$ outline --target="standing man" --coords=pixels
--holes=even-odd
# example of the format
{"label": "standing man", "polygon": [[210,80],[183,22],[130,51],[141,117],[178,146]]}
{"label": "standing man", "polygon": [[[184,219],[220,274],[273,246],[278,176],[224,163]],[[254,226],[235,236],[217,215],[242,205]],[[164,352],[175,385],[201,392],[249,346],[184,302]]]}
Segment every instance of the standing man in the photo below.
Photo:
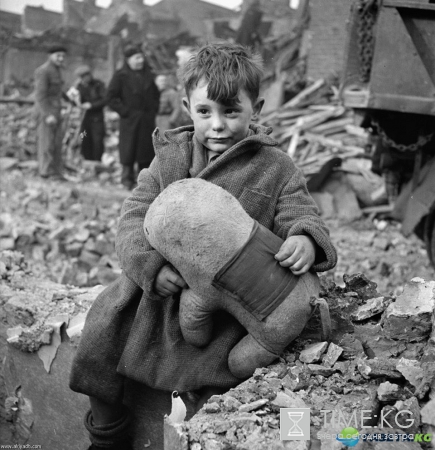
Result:
{"label": "standing man", "polygon": [[85,111],[80,130],[82,136],[81,147],[81,153],[85,160],[100,161],[104,151],[104,139],[105,133],[104,114],[103,109],[106,103],[106,93],[105,86],[103,82],[93,77],[92,72],[89,66],[84,65],[77,68],[75,72],[79,79],[76,87],[78,91],[80,100],[79,107]]}
{"label": "standing man", "polygon": [[146,61],[140,46],[129,45],[124,49],[125,65],[115,73],[109,85],[107,94],[108,106],[120,115],[120,128],[119,143],[120,161],[122,165],[122,183],[129,191],[135,187],[136,181],[135,163],[137,163],[139,171],[149,166],[154,156],[154,151],[152,141],[152,133],[155,128],[155,120],[159,107],[159,98],[160,94],[154,82],[154,76]]}
{"label": "standing man", "polygon": [[49,56],[47,61],[35,71],[35,104],[38,127],[38,155],[39,173],[41,177],[61,180],[65,180],[63,175],[62,146],[62,127],[61,106],[63,79],[61,71],[64,64],[66,49],[63,45],[57,44],[49,47]]}
{"label": "standing man", "polygon": [[176,90],[171,86],[169,84],[168,75],[161,74],[156,77],[155,81],[156,85],[160,92],[159,110],[156,119],[156,124],[161,133],[166,130],[176,128],[178,125],[181,112],[182,101]]}

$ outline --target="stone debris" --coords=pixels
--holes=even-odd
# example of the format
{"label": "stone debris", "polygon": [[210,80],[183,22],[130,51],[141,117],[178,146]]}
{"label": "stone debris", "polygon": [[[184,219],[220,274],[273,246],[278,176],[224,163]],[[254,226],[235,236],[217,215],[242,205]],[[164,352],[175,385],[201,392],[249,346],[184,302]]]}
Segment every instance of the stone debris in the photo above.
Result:
{"label": "stone debris", "polygon": [[343,353],[343,348],[331,342],[329,345],[328,350],[326,354],[322,359],[322,364],[326,367],[333,367],[342,353]]}
{"label": "stone debris", "polygon": [[377,393],[379,400],[383,402],[388,402],[400,400],[402,399],[402,391],[399,385],[391,383],[387,381],[388,382],[381,383],[378,388]]}
{"label": "stone debris", "polygon": [[357,311],[351,315],[353,320],[358,321],[363,321],[383,312],[386,309],[390,302],[387,298],[383,297],[379,297],[368,300],[366,304],[359,307]]}
{"label": "stone debris", "polygon": [[433,313],[435,306],[435,297],[434,293],[435,285],[435,281],[424,282],[424,280],[414,278],[406,285],[402,294],[398,297],[396,301],[390,304],[385,313],[383,321],[383,328],[387,337],[398,340],[404,340],[409,342],[416,341],[420,341],[426,338],[432,333]]}
{"label": "stone debris", "polygon": [[328,377],[334,373],[335,371],[333,368],[327,367],[321,365],[315,364],[308,364],[308,369],[310,373],[316,375],[320,375],[324,377]]}
{"label": "stone debris", "polygon": [[[324,434],[338,433],[350,423],[363,433],[432,433],[435,403],[430,398],[431,391],[435,393],[435,350],[429,340],[430,332],[423,340],[416,342],[384,336],[383,323],[388,310],[395,298],[379,295],[374,284],[360,274],[346,277],[347,284],[343,289],[322,280],[321,296],[327,300],[333,317],[332,343],[315,341],[315,326],[319,326],[316,316],[301,336],[285,351],[278,364],[257,370],[251,378],[222,396],[215,396],[191,419],[183,425],[183,434],[189,442],[187,450],[207,448],[207,443],[211,438],[216,449],[263,449],[300,448],[279,439],[280,408],[310,408],[311,434],[310,448],[324,450],[345,448],[336,439],[326,439]],[[373,442],[359,442],[357,449],[422,449],[418,442]],[[357,310],[368,303],[371,307],[382,304],[385,309],[364,319],[364,324],[354,325],[352,321],[361,322]],[[347,331],[343,332],[337,324],[343,324]]]}
{"label": "stone debris", "polygon": [[407,380],[416,388],[420,386],[424,378],[425,372],[421,365],[419,361],[415,360],[410,360],[405,358],[401,358],[396,364],[396,368],[405,378]]}
{"label": "stone debris", "polygon": [[427,402],[421,410],[421,421],[426,424],[431,425],[435,427],[435,399],[431,399],[428,403]]}
{"label": "stone debris", "polygon": [[[361,430],[361,426],[379,427],[375,429],[406,432],[410,411],[415,420],[410,428],[414,433],[429,432],[433,426],[433,396],[435,392],[435,346],[429,341],[433,327],[415,341],[415,334],[410,340],[388,336],[384,332],[387,314],[398,299],[380,295],[376,290],[376,285],[360,274],[346,277],[345,287],[341,287],[322,278],[321,296],[328,302],[332,319],[331,342],[320,342],[319,316],[315,313],[301,336],[287,348],[276,363],[266,368],[258,368],[253,376],[235,388],[222,395],[215,395],[188,421],[175,425],[165,421],[165,434],[176,447],[169,447],[164,450],[221,449],[252,450],[296,448],[308,449],[306,441],[280,441],[280,408],[311,408],[311,449],[340,448],[337,441],[317,437],[322,430],[342,430],[347,422],[356,418],[356,428]],[[16,297],[20,301],[10,303],[20,306],[3,315],[4,320],[10,320],[9,339],[9,352],[15,364],[23,364],[31,356],[33,371],[39,372],[39,383],[50,385],[52,374],[45,371],[52,364],[58,374],[60,362],[67,351],[70,359],[77,345],[88,309],[103,287],[99,286],[82,288],[38,280],[26,269],[24,258],[16,252],[10,252],[0,257],[4,264],[3,281],[0,285],[0,300],[3,305]],[[34,385],[26,383],[24,406],[31,398],[34,418],[32,435],[38,436],[37,424],[43,409],[43,398],[32,392]],[[382,297],[392,303],[385,310],[360,322],[356,313],[360,308]],[[25,417],[26,410],[15,412],[20,403],[11,388],[8,393],[8,416],[16,430],[24,435],[26,430],[20,428],[17,417]],[[414,291],[421,297],[419,287],[432,284],[419,281],[412,281]],[[55,336],[61,335],[61,344],[56,353],[52,348]],[[8,364],[8,386],[14,386],[10,370],[14,364]],[[426,318],[427,301],[416,316]],[[45,365],[36,355],[41,351],[50,353],[45,358]],[[410,441],[410,446],[405,448],[418,448]],[[61,414],[55,420],[63,420]],[[395,422],[396,415],[402,420]],[[88,237],[83,232],[81,239]]]}
{"label": "stone debris", "polygon": [[255,401],[248,404],[241,405],[238,409],[239,412],[250,412],[258,409],[267,404],[269,400],[265,399],[261,399],[256,401]]}
{"label": "stone debris", "polygon": [[307,363],[313,363],[318,362],[323,354],[326,350],[328,346],[328,342],[320,342],[318,343],[311,344],[304,349],[301,353],[299,357],[300,361]]}
{"label": "stone debris", "polygon": [[387,360],[375,358],[373,359],[362,359],[358,360],[358,369],[361,374],[366,378],[374,378],[387,377],[391,379],[401,379],[402,375],[397,369],[396,371],[397,360]]}

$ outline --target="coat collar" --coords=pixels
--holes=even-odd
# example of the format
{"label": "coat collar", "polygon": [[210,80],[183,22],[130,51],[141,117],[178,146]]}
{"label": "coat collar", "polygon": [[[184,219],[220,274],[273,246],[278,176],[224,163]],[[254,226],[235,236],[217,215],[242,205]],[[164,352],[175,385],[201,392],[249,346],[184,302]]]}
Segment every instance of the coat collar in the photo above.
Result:
{"label": "coat collar", "polygon": [[205,152],[200,148],[201,144],[194,138],[194,127],[191,125],[178,128],[174,130],[168,130],[161,134],[157,128],[153,134],[153,140],[156,157],[159,162],[160,182],[163,188],[175,181],[186,178],[190,175],[204,178],[214,171],[222,165],[248,151],[256,150],[262,146],[277,146],[278,142],[270,136],[272,128],[255,124],[251,124],[249,128],[248,136],[229,149],[219,158],[208,165],[204,165]]}

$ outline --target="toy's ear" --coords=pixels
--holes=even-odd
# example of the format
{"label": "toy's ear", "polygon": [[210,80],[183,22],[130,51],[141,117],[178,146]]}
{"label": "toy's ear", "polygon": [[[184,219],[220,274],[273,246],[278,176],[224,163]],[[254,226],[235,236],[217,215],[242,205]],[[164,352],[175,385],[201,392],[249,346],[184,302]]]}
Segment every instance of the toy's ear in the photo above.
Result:
{"label": "toy's ear", "polygon": [[265,99],[261,97],[259,97],[256,102],[253,106],[253,111],[252,120],[257,120],[259,116],[264,105]]}

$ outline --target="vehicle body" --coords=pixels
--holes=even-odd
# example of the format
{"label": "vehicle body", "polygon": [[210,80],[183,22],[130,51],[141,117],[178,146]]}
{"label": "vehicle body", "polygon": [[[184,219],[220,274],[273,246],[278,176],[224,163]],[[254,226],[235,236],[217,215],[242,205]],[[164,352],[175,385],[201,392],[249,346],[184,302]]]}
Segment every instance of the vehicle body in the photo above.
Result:
{"label": "vehicle body", "polygon": [[344,105],[363,112],[365,117],[362,125],[370,129],[376,143],[373,158],[373,169],[384,176],[388,195],[394,207],[392,217],[402,222],[402,231],[406,236],[413,232],[425,241],[429,258],[435,267],[435,59],[435,0],[358,0],[353,3],[350,16],[341,91],[341,97]]}

